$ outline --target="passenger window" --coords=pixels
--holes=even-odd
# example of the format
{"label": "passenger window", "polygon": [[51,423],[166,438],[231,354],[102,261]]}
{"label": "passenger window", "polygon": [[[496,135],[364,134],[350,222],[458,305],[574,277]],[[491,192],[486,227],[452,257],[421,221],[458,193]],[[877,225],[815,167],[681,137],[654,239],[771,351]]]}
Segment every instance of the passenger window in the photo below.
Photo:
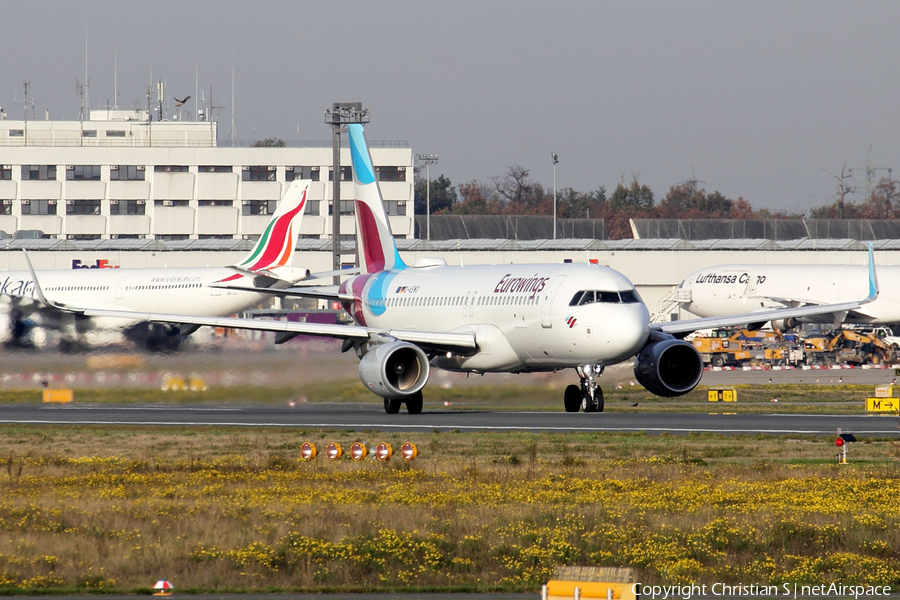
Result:
{"label": "passenger window", "polygon": [[598,297],[598,301],[604,303],[619,303],[619,295],[617,292],[599,291],[597,293]]}

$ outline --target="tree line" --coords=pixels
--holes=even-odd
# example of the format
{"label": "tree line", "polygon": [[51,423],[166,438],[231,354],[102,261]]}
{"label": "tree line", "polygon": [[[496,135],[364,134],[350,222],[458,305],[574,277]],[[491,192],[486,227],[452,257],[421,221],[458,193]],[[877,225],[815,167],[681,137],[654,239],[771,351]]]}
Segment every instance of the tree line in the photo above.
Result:
{"label": "tree line", "polygon": [[[569,187],[557,189],[557,218],[601,218],[605,220],[610,239],[623,239],[632,237],[629,218],[700,219],[805,219],[806,213],[775,212],[765,209],[756,210],[742,196],[732,200],[718,191],[708,192],[695,180],[688,180],[671,186],[664,197],[658,202],[649,186],[640,183],[638,174],[633,174],[630,183],[623,178],[609,195],[604,185],[585,193]],[[508,168],[504,175],[492,177],[485,181],[474,180],[456,186],[443,174],[430,181],[431,214],[482,215],[553,215],[553,190],[531,179],[528,168],[515,165]],[[810,218],[881,219],[900,218],[900,182],[885,177],[861,203],[847,202],[844,192],[832,203],[810,209]],[[426,214],[426,194],[428,185],[417,168],[415,180],[415,215]]]}

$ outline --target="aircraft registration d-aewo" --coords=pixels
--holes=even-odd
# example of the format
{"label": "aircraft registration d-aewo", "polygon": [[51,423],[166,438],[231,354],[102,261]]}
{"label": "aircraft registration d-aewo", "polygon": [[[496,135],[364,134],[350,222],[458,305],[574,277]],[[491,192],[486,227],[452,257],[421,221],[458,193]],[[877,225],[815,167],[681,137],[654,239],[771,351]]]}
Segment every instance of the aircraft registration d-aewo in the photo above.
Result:
{"label": "aircraft registration d-aewo", "polygon": [[[149,311],[164,306],[177,307],[180,312],[189,315],[231,315],[257,303],[268,296],[256,290],[261,287],[288,287],[300,280],[310,277],[309,270],[290,266],[311,180],[297,180],[290,184],[259,240],[251,251],[239,263],[226,267],[197,267],[47,270],[40,273],[41,288],[46,301],[58,308],[70,307],[135,311]],[[94,329],[114,329],[151,350],[168,349],[178,341],[178,333],[190,333],[191,327],[150,326],[139,318],[125,329],[120,318],[113,320],[100,317],[90,324]],[[0,294],[18,299],[36,299],[33,273],[27,271],[0,271]],[[228,290],[213,286],[217,283],[229,284]],[[25,313],[30,307],[18,306],[14,310]]]}
{"label": "aircraft registration d-aewo", "polygon": [[399,255],[392,236],[361,125],[348,125],[354,179],[357,193],[356,214],[361,273],[343,282],[337,289],[293,287],[277,290],[257,290],[263,293],[310,295],[338,299],[355,319],[356,325],[331,325],[266,321],[88,309],[79,311],[88,316],[116,316],[182,324],[219,326],[278,332],[276,344],[299,334],[328,336],[344,340],[343,350],[354,349],[359,358],[359,375],[363,385],[383,399],[386,413],[397,413],[404,403],[409,414],[422,412],[424,390],[431,367],[473,373],[554,371],[573,367],[579,376],[580,384],[567,386],[563,400],[566,412],[602,412],[604,403],[598,380],[605,367],[634,358],[635,378],[652,393],[668,397],[686,394],[700,382],[703,364],[697,350],[679,338],[697,329],[751,323],[827,311],[851,310],[875,298],[877,290],[864,300],[826,307],[813,307],[651,325],[648,310],[625,275],[604,266],[589,264],[542,264],[450,266],[442,259],[421,259],[408,266]]}

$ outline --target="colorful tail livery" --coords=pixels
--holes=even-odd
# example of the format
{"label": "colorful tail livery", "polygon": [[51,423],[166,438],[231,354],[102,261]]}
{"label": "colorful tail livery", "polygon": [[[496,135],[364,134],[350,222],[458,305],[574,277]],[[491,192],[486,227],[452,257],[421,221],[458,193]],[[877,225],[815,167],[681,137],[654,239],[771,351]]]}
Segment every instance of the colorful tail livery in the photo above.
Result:
{"label": "colorful tail livery", "polygon": [[237,271],[259,273],[288,266],[292,258],[311,182],[307,180],[298,180],[291,183],[272,218],[253,249],[243,260],[233,266]]}
{"label": "colorful tail livery", "polygon": [[357,189],[356,212],[360,251],[361,270],[366,273],[373,273],[384,270],[401,269],[406,267],[395,246],[388,218],[386,214],[369,152],[365,140],[363,125],[352,124],[348,126],[354,179]]}

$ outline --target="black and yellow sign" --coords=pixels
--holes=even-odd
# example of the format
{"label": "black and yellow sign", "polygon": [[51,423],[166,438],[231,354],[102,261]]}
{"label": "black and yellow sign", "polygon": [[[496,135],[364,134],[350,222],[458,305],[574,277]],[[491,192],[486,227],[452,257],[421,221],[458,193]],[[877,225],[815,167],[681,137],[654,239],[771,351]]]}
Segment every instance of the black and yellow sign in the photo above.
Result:
{"label": "black and yellow sign", "polygon": [[730,389],[719,389],[717,390],[708,390],[708,400],[711,402],[723,401],[724,402],[737,402],[737,394],[736,390]]}
{"label": "black and yellow sign", "polygon": [[900,412],[900,398],[893,397],[889,398],[870,397],[866,399],[866,410],[869,412],[885,412],[896,413]]}

